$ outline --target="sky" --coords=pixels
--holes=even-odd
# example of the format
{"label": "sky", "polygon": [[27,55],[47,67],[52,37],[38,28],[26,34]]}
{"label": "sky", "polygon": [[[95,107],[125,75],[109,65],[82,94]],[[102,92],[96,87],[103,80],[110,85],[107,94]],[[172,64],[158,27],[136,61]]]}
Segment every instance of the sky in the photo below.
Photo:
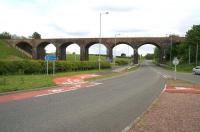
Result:
{"label": "sky", "polygon": [[[187,31],[195,24],[200,24],[200,0],[0,0],[0,32],[6,31],[16,35],[29,37],[35,31],[41,34],[43,38],[69,38],[92,37],[99,37],[100,13],[102,14],[102,37],[113,37],[120,32],[120,37],[143,37],[166,36],[170,34],[176,34],[183,37]],[[103,14],[107,10],[110,14]],[[145,49],[151,49],[150,47]]]}

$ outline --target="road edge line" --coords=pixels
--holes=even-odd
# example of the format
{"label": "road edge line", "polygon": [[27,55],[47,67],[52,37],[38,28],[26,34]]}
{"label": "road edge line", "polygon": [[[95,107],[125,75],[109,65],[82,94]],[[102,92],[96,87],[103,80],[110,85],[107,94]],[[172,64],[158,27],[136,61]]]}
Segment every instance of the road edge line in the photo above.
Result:
{"label": "road edge line", "polygon": [[165,85],[163,89],[157,98],[155,98],[155,100],[147,107],[146,111],[142,112],[143,113],[139,116],[127,126],[123,129],[122,130],[121,132],[128,132],[136,123],[137,125],[137,121],[138,123],[144,115],[148,112],[159,99],[161,96],[161,94],[162,96],[166,88],[166,82]]}

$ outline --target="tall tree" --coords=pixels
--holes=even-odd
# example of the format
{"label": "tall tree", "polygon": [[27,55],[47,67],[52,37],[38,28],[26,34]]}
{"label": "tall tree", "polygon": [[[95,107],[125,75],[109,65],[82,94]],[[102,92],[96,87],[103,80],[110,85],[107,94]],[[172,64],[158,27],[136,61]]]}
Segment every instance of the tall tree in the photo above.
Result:
{"label": "tall tree", "polygon": [[41,35],[37,32],[35,32],[32,34],[32,38],[35,39],[41,39]]}
{"label": "tall tree", "polygon": [[188,31],[186,34],[186,42],[191,45],[196,45],[198,41],[199,43],[200,41],[200,25],[193,25],[193,27],[189,30]]}
{"label": "tall tree", "polygon": [[[191,61],[195,61],[197,58],[196,54],[197,52],[197,44],[199,45],[198,48],[199,50],[200,46],[200,25],[193,25],[191,29],[187,31],[189,32],[186,33],[186,42],[191,49]],[[200,54],[198,54],[198,59],[200,58]]]}

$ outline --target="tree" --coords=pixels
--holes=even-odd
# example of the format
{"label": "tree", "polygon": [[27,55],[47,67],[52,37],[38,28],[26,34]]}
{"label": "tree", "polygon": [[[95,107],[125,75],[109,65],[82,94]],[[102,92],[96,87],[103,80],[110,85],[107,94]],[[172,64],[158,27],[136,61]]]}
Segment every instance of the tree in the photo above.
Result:
{"label": "tree", "polygon": [[160,49],[156,47],[154,50],[154,58],[157,63],[159,62],[160,53]]}
{"label": "tree", "polygon": [[[195,61],[196,57],[197,44],[200,45],[199,42],[200,44],[200,25],[193,25],[191,29],[187,31],[189,32],[186,33],[186,43],[191,50],[191,61]],[[198,54],[198,58],[200,58],[200,54]],[[200,46],[197,47],[200,48]]]}
{"label": "tree", "polygon": [[186,34],[186,42],[191,45],[196,45],[198,41],[199,43],[200,41],[200,25],[193,25],[192,29],[188,30],[188,32]]}
{"label": "tree", "polygon": [[154,58],[154,54],[146,54],[145,57],[145,59],[149,60],[153,60]]}
{"label": "tree", "polygon": [[126,57],[126,54],[125,53],[121,53],[121,57]]}
{"label": "tree", "polygon": [[41,39],[41,35],[39,33],[35,32],[32,34],[32,38],[35,39]]}
{"label": "tree", "polygon": [[7,32],[4,32],[0,34],[0,39],[11,39],[11,34]]}

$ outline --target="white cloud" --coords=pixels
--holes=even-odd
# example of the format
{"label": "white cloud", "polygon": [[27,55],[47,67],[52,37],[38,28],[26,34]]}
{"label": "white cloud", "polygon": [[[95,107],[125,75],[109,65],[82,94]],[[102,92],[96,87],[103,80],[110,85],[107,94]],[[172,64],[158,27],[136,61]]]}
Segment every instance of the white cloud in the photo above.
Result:
{"label": "white cloud", "polygon": [[125,53],[127,57],[128,56],[134,55],[133,54],[133,48],[130,46],[126,44],[120,44],[116,46],[113,48],[113,56],[119,56],[123,53]]}
{"label": "white cloud", "polygon": [[124,34],[129,37],[134,36],[166,36],[166,34],[178,34],[183,36],[188,29],[194,24],[200,24],[200,1],[196,0],[124,0],[126,1],[118,0],[72,0],[33,0],[0,0],[0,15],[1,17],[0,32],[7,31],[13,34],[16,34],[22,36],[29,36],[36,31],[40,33],[43,38],[82,37],[99,37],[99,19],[100,12],[107,11],[111,12],[107,15],[102,15],[102,37],[113,37],[116,32]]}
{"label": "white cloud", "polygon": [[140,47],[139,46],[138,53],[138,54],[143,55],[143,56],[147,54],[153,54],[154,53],[154,49],[157,47],[151,44],[147,44],[145,45],[144,45]]}
{"label": "white cloud", "polygon": [[90,46],[89,50],[89,54],[98,54],[99,52],[99,45],[100,47],[100,54],[104,54],[104,56],[107,52],[107,48],[102,44],[98,45],[100,44],[95,44],[91,46]]}
{"label": "white cloud", "polygon": [[76,44],[73,44],[69,45],[66,49],[66,53],[70,53],[71,54],[75,52],[76,54],[80,54],[80,47]]}

